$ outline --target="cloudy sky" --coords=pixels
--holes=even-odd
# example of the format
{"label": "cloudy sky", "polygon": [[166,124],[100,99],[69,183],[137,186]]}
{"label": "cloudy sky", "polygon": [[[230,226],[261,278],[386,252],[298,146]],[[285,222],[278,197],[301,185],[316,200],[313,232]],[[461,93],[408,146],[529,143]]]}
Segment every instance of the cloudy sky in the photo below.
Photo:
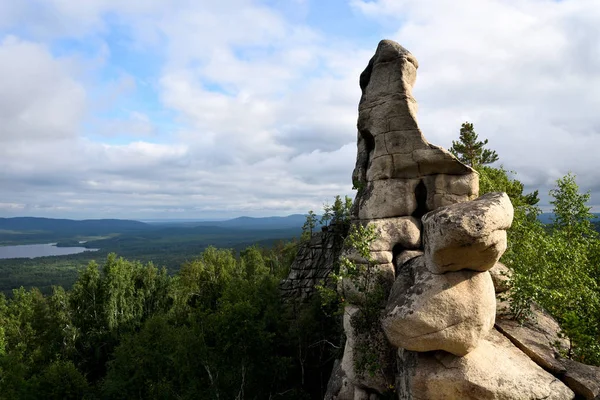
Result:
{"label": "cloudy sky", "polygon": [[381,38],[395,39],[420,60],[416,90],[421,128],[430,142],[448,148],[465,120],[473,122],[480,138],[488,138],[505,168],[516,172],[529,190],[540,189],[543,207],[548,205],[547,193],[555,180],[572,170],[582,189],[592,191],[592,203],[600,205],[600,71],[600,3],[596,0],[263,0],[127,0],[0,0],[0,218],[22,215],[75,218],[220,218],[240,216],[286,215],[319,208],[337,194],[351,194],[351,174],[356,154],[356,123],[359,95],[358,78]]}

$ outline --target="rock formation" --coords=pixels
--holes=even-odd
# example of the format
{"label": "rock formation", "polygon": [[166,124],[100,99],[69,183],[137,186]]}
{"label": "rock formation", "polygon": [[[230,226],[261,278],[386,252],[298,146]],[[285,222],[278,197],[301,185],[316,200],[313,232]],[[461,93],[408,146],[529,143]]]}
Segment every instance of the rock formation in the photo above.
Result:
{"label": "rock formation", "polygon": [[[393,389],[398,399],[459,399],[463,400],[510,399],[573,399],[576,395],[563,381],[585,398],[593,399],[600,390],[593,383],[595,369],[575,368],[570,376],[566,371],[568,363],[555,358],[544,334],[531,335],[510,323],[496,318],[497,306],[496,293],[507,291],[510,272],[498,260],[506,248],[506,231],[512,223],[513,209],[506,193],[490,193],[478,198],[478,173],[441,148],[428,143],[420,131],[416,118],[417,103],[412,95],[418,64],[414,56],[396,42],[383,40],[360,78],[361,96],[359,105],[357,162],[353,174],[353,184],[358,189],[353,210],[355,225],[373,226],[379,237],[370,246],[374,268],[381,278],[376,282],[388,289],[382,309],[379,331],[365,331],[353,321],[365,299],[358,296],[349,299],[344,318],[344,328],[347,338],[343,359],[336,363],[325,399],[378,399]],[[367,372],[357,370],[357,346],[366,340],[376,344],[380,368]],[[364,265],[368,261],[350,252],[346,255],[353,262]],[[344,282],[341,289],[351,288],[354,282]],[[558,327],[546,328],[556,334]]]}
{"label": "rock formation", "polygon": [[340,256],[343,246],[343,239],[346,235],[347,227],[337,227],[330,230],[313,234],[310,240],[306,242],[300,243],[296,256],[290,268],[290,272],[286,278],[280,284],[280,288],[284,299],[302,302],[308,300],[315,290],[316,285],[327,278],[334,268]]}

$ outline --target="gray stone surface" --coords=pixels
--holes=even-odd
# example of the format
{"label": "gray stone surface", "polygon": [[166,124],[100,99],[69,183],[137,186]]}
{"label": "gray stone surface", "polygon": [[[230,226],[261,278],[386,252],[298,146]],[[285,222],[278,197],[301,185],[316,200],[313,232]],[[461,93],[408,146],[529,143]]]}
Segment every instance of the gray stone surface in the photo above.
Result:
{"label": "gray stone surface", "polygon": [[488,193],[473,201],[442,207],[428,213],[422,218],[426,262],[429,269],[435,273],[441,273],[466,269],[481,271],[486,271],[492,268],[506,249],[506,231],[511,225],[513,217],[513,207],[506,193]]}
{"label": "gray stone surface", "polygon": [[421,248],[421,221],[413,217],[398,217],[394,218],[389,218],[368,220],[365,224],[369,226],[373,226],[377,235],[377,239],[371,244],[370,249],[373,251],[392,251],[394,246],[398,245],[403,249],[410,249],[415,250]]}
{"label": "gray stone surface", "polygon": [[495,317],[496,301],[492,280],[488,272],[462,271],[452,272],[440,275],[431,273],[425,265],[425,257],[418,257],[403,266],[399,271],[388,300],[388,304],[382,322],[383,329],[388,339],[395,347],[414,351],[425,352],[435,350],[444,350],[455,355],[464,356],[476,348],[481,338],[485,337],[493,326]]}
{"label": "gray stone surface", "polygon": [[338,284],[338,291],[349,304],[357,305],[361,305],[365,303],[366,296],[376,290],[383,290],[387,294],[393,285],[395,277],[395,266],[391,262],[384,264],[356,264],[361,271],[357,276],[343,278]]}
{"label": "gray stone surface", "polygon": [[[357,307],[353,306],[346,306],[344,311],[343,322],[346,335],[346,341],[341,366],[343,373],[354,386],[356,388],[368,388],[382,394],[386,391],[391,382],[393,382],[393,378],[384,374],[382,370],[378,371],[372,375],[367,372],[358,372],[355,367],[355,355],[357,351],[356,347],[359,341],[364,339],[353,327],[352,322],[354,315],[359,312]],[[386,361],[387,352],[391,349],[381,333],[381,336],[368,338],[373,342],[374,348],[382,350],[379,356],[383,365]]]}
{"label": "gray stone surface", "polygon": [[315,292],[315,286],[327,278],[338,261],[343,247],[344,232],[319,232],[314,234],[310,241],[299,245],[297,254],[293,262],[288,275],[280,284],[280,288],[285,299],[306,300]]}
{"label": "gray stone surface", "polygon": [[493,329],[488,336],[471,353],[461,358],[445,352],[419,353],[416,365],[413,369],[411,388],[412,399],[417,400],[527,400],[536,399],[559,400],[570,400],[575,397],[574,393],[558,379],[538,366],[508,340]]}
{"label": "gray stone surface", "polygon": [[567,340],[559,336],[560,327],[556,321],[548,314],[537,307],[533,311],[533,317],[523,323],[504,317],[501,315],[497,318],[495,323],[496,329],[505,336],[516,346],[528,356],[537,364],[543,368],[555,374],[562,374],[566,372],[565,366],[560,359],[559,351],[567,351],[569,344]]}
{"label": "gray stone surface", "polygon": [[583,364],[570,360],[563,360],[565,367],[567,370],[563,378],[564,382],[578,395],[587,400],[600,400],[600,368],[598,367]]}
{"label": "gray stone surface", "polygon": [[407,262],[415,258],[423,255],[423,251],[419,250],[405,250],[398,254],[398,255],[394,261],[395,261],[396,273],[397,274],[399,269]]}

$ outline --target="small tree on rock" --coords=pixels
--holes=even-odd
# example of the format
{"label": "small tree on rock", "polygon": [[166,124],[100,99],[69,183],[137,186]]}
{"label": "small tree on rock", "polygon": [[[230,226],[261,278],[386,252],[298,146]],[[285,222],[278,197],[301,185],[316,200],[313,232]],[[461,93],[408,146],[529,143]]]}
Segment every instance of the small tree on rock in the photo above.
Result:
{"label": "small tree on rock", "polygon": [[448,150],[462,162],[474,168],[480,166],[493,163],[499,159],[497,154],[495,151],[483,148],[488,144],[488,139],[481,141],[478,140],[478,136],[475,132],[472,123],[466,122],[461,125],[459,141],[452,141],[452,147]]}
{"label": "small tree on rock", "polygon": [[317,225],[317,215],[312,211],[314,210],[310,210],[306,216],[306,220],[302,228],[302,237],[301,235],[302,240],[309,240],[312,238],[314,229]]}
{"label": "small tree on rock", "polygon": [[595,219],[595,215],[590,212],[591,207],[587,205],[590,198],[590,193],[579,193],[579,188],[575,180],[575,176],[570,173],[557,181],[557,187],[551,190],[550,194],[554,199],[549,202],[554,206],[553,212],[554,228],[560,230],[569,238],[596,236],[591,220]]}

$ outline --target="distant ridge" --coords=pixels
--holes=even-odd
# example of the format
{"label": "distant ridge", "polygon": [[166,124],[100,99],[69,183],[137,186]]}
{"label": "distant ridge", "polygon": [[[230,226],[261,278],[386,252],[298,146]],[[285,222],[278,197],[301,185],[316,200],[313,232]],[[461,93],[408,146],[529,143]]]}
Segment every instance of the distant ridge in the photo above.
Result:
{"label": "distant ridge", "polygon": [[80,234],[103,234],[117,232],[124,232],[146,230],[151,226],[142,222],[132,220],[112,219],[97,219],[81,220],[59,219],[32,217],[15,217],[13,218],[0,218],[0,230],[9,231],[14,231],[26,233],[39,233]]}
{"label": "distant ridge", "polygon": [[[554,222],[553,220],[555,216],[553,213],[543,213],[538,216],[538,220],[544,224],[551,224]],[[594,214],[596,218],[591,221],[597,223],[599,218],[600,218],[600,214],[598,213],[592,213]]]}
{"label": "distant ridge", "polygon": [[226,228],[245,229],[280,229],[301,228],[306,220],[306,216],[301,214],[295,214],[283,217],[276,216],[272,217],[249,217],[245,216],[223,221],[206,221],[194,223],[197,226],[214,226]]}
{"label": "distant ridge", "polygon": [[5,231],[25,233],[45,233],[79,235],[98,235],[117,232],[121,233],[159,229],[165,227],[191,228],[196,227],[215,227],[242,230],[300,229],[306,220],[306,216],[301,214],[293,214],[288,216],[254,217],[243,216],[227,220],[208,221],[177,220],[155,220],[144,222],[122,219],[92,219],[80,220],[26,217],[0,218],[0,232]]}

